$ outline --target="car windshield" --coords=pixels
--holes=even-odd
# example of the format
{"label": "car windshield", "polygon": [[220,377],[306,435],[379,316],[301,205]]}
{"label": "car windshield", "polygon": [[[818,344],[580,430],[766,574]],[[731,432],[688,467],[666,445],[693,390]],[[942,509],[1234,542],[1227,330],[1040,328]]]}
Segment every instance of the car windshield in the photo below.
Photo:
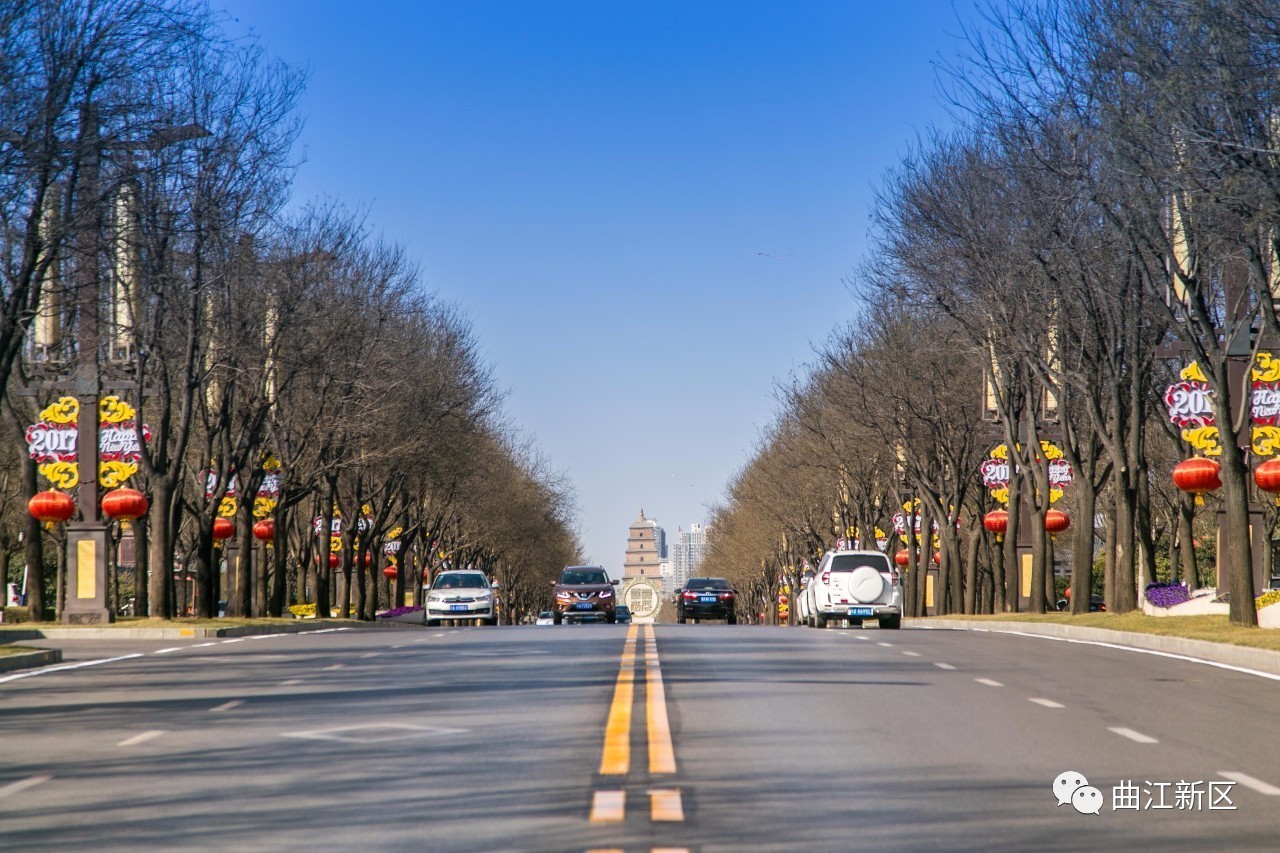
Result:
{"label": "car windshield", "polygon": [[576,585],[609,584],[606,574],[603,570],[565,570],[561,576],[560,583],[564,585]]}
{"label": "car windshield", "polygon": [[487,588],[488,584],[484,575],[477,573],[445,573],[436,578],[432,586],[432,590],[445,589],[472,589]]}
{"label": "car windshield", "polygon": [[553,615],[552,611],[541,611],[538,615],[539,618],[553,618]]}
{"label": "car windshield", "polygon": [[833,556],[829,571],[838,572],[851,572],[861,567],[868,566],[882,572],[890,572],[888,560],[884,555],[876,554],[846,554]]}
{"label": "car windshield", "polygon": [[690,578],[686,584],[686,589],[728,590],[731,588],[727,580],[720,578]]}

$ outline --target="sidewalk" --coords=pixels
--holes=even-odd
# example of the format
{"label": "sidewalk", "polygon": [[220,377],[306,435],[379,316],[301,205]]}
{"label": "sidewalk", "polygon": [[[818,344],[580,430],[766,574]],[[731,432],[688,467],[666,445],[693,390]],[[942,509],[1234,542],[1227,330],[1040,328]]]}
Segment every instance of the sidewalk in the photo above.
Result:
{"label": "sidewalk", "polygon": [[1169,636],[1049,623],[974,620],[946,617],[928,617],[904,620],[905,627],[930,630],[966,630],[1053,638],[1062,640],[1140,649],[1167,655],[1184,657],[1253,670],[1280,677],[1280,651],[1276,651]]}

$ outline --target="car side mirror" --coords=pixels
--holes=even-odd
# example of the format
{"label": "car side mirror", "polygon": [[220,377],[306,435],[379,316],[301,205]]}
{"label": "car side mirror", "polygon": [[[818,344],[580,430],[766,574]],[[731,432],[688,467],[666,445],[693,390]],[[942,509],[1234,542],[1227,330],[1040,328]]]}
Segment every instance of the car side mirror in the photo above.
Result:
{"label": "car side mirror", "polygon": [[621,583],[618,579],[613,579],[611,582],[612,585],[617,586]]}
{"label": "car side mirror", "polygon": [[550,585],[554,588],[556,585],[557,587],[557,582],[555,581],[549,581]]}
{"label": "car side mirror", "polygon": [[495,580],[491,584],[491,588],[496,590],[500,588],[500,582]]}

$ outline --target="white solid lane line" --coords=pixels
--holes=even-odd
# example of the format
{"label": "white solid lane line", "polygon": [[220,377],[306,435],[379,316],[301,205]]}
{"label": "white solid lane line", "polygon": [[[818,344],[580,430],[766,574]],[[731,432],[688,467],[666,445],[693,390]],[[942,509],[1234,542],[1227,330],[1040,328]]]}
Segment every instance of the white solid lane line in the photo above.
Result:
{"label": "white solid lane line", "polygon": [[0,788],[0,798],[4,798],[52,779],[52,775],[38,775],[14,782]]}
{"label": "white solid lane line", "polygon": [[1030,697],[1028,701],[1032,702],[1047,708],[1060,709],[1066,707],[1062,704],[1045,698]]}
{"label": "white solid lane line", "polygon": [[1005,686],[1000,682],[986,678],[975,678],[974,680],[978,683],[993,687],[1000,687]]}
{"label": "white solid lane line", "polygon": [[1151,744],[1158,743],[1158,740],[1149,736],[1128,728],[1122,727],[1109,727],[1108,730],[1123,737],[1127,738],[1137,743],[1146,744]]}
{"label": "white solid lane line", "polygon": [[1223,778],[1252,789],[1267,796],[1280,796],[1280,788],[1243,773],[1232,771],[1219,771],[1218,774]]}
{"label": "white solid lane line", "polygon": [[955,670],[956,667],[947,663],[935,662],[934,665],[939,668],[946,670]]}
{"label": "white solid lane line", "polygon": [[163,735],[168,732],[165,730],[149,730],[141,733],[118,743],[117,746],[121,747],[134,746]]}
{"label": "white solid lane line", "polygon": [[210,709],[210,712],[221,712],[230,710],[244,704],[244,700],[232,700]]}
{"label": "white solid lane line", "polygon": [[31,677],[103,664],[129,659],[142,657],[143,653],[133,653],[112,658],[100,659],[71,664],[58,665],[20,672],[0,678],[0,683],[4,683]]}
{"label": "white solid lane line", "polygon": [[155,654],[166,654],[174,652],[181,650],[181,647],[170,647],[168,648],[160,649],[155,652]]}

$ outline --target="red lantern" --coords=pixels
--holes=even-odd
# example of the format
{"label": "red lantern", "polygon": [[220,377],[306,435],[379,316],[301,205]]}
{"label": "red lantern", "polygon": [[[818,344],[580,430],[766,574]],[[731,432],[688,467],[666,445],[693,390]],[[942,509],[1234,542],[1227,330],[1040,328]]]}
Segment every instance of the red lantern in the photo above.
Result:
{"label": "red lantern", "polygon": [[901,567],[906,567],[909,562],[909,553],[905,550],[900,550],[894,554],[894,560],[897,565]]}
{"label": "red lantern", "polygon": [[1220,488],[1221,484],[1219,474],[1221,469],[1219,462],[1201,457],[1194,457],[1183,461],[1174,467],[1172,477],[1175,484],[1180,490],[1194,494],[1200,494]]}
{"label": "red lantern", "polygon": [[1059,533],[1069,528],[1070,524],[1070,519],[1068,515],[1061,511],[1054,509],[1050,509],[1046,514],[1044,520],[1045,530],[1051,533]]}
{"label": "red lantern", "polygon": [[986,530],[995,534],[998,536],[1002,536],[1007,532],[1009,515],[1007,511],[1002,509],[997,509],[989,512],[983,517],[983,523]]}
{"label": "red lantern", "polygon": [[341,565],[341,560],[338,554],[331,552],[329,556],[329,564],[331,569],[336,569]]}
{"label": "red lantern", "polygon": [[259,521],[255,523],[252,529],[253,536],[260,541],[269,542],[273,541],[275,532],[275,524],[273,519],[267,518]]}
{"label": "red lantern", "polygon": [[1263,491],[1271,493],[1280,493],[1280,459],[1274,458],[1261,463],[1254,473],[1255,484]]}
{"label": "red lantern", "polygon": [[149,508],[149,504],[146,498],[140,491],[130,488],[117,488],[104,495],[101,502],[102,511],[105,516],[112,519],[129,520],[135,520],[146,514]]}
{"label": "red lantern", "polygon": [[395,580],[398,574],[398,570],[396,566],[389,565],[383,568],[384,577],[385,577],[389,580]]}
{"label": "red lantern", "polygon": [[939,566],[941,561],[940,554],[941,553],[935,552],[932,555],[932,559],[935,564]]}
{"label": "red lantern", "polygon": [[363,564],[366,569],[371,566],[372,560],[372,556],[370,552],[366,552],[363,557]]}
{"label": "red lantern", "polygon": [[31,516],[43,523],[60,523],[69,520],[75,512],[75,503],[71,496],[65,493],[56,491],[46,491],[35,494],[28,502],[28,510]]}
{"label": "red lantern", "polygon": [[234,535],[235,529],[235,525],[229,518],[219,517],[214,520],[212,531],[212,535],[214,539],[219,541],[227,539]]}

